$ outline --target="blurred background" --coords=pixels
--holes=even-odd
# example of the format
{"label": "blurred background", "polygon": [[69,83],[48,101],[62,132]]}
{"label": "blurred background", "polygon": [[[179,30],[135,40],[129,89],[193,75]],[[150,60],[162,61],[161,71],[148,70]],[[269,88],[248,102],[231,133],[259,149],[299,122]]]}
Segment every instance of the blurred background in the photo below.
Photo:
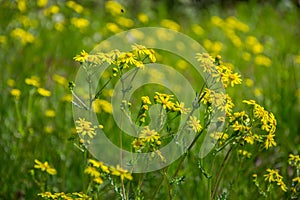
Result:
{"label": "blurred background", "polygon": [[[245,177],[234,183],[240,186],[232,192],[232,197],[252,199],[255,187],[251,180],[251,175],[272,167],[280,169],[287,181],[292,178],[287,163],[289,153],[297,154],[300,150],[300,52],[299,44],[300,32],[300,1],[296,0],[237,1],[233,0],[176,0],[148,1],[144,0],[116,1],[72,1],[40,0],[34,1],[20,0],[10,1],[1,0],[0,5],[0,88],[2,93],[0,103],[0,163],[0,199],[35,199],[41,188],[32,177],[34,159],[47,160],[58,170],[58,176],[49,178],[48,184],[53,186],[52,191],[81,191],[83,187],[84,156],[74,144],[75,131],[71,108],[71,96],[68,89],[68,81],[74,80],[79,66],[72,58],[83,50],[89,52],[102,40],[122,31],[139,27],[160,26],[182,32],[196,40],[213,56],[221,55],[224,61],[231,63],[242,76],[243,84],[229,92],[237,106],[244,99],[254,99],[268,110],[273,112],[278,122],[278,128],[276,134],[277,147],[268,151],[262,150],[255,156],[240,164],[239,160],[233,161],[225,176],[224,187],[230,188],[236,177],[234,171],[236,167],[242,165],[239,175]],[[187,191],[194,193],[196,185],[192,182],[185,186]],[[192,194],[187,194],[186,199],[193,199]],[[173,63],[180,67],[181,63]]]}

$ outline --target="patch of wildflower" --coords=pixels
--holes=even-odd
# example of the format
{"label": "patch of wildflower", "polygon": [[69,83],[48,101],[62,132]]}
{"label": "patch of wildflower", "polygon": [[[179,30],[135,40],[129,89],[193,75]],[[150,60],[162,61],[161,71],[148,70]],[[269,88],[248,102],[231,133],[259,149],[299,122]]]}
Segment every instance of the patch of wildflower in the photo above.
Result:
{"label": "patch of wildflower", "polygon": [[57,173],[55,168],[51,167],[48,163],[47,161],[43,163],[40,161],[36,159],[34,161],[35,163],[34,168],[39,169],[42,171],[46,171],[47,173],[51,175],[55,175]]}
{"label": "patch of wildflower", "polygon": [[265,170],[268,172],[263,176],[265,177],[265,181],[269,183],[275,183],[285,192],[287,191],[287,187],[283,181],[283,177],[279,174],[278,170],[270,169]]}
{"label": "patch of wildflower", "polygon": [[267,132],[268,133],[265,137],[265,148],[267,149],[269,148],[277,145],[274,138],[277,124],[277,122],[273,113],[266,111],[262,106],[258,104],[253,100],[244,100],[243,102],[249,105],[251,105],[253,110],[252,111],[254,119],[258,121],[258,127],[260,127],[260,129]]}
{"label": "patch of wildflower", "polygon": [[38,196],[44,199],[67,199],[65,200],[73,199],[80,199],[91,200],[93,199],[88,196],[88,195],[81,192],[66,193],[62,192],[50,193],[52,192],[46,191],[48,192],[39,193]]}

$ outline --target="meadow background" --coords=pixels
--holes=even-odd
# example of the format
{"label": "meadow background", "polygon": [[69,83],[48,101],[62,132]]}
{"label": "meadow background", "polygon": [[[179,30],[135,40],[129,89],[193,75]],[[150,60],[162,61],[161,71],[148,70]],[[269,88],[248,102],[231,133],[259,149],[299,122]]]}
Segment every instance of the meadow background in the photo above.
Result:
{"label": "meadow background", "polygon": [[[0,123],[0,199],[37,199],[42,187],[53,192],[74,192],[85,191],[87,187],[87,177],[83,172],[86,165],[86,158],[76,143],[77,136],[72,115],[71,94],[68,88],[68,82],[75,79],[79,64],[72,59],[83,50],[89,52],[101,41],[116,33],[133,28],[148,26],[160,26],[173,29],[184,33],[198,41],[214,56],[221,55],[224,61],[232,63],[235,70],[242,74],[243,84],[229,92],[236,103],[245,99],[254,99],[268,110],[273,112],[278,122],[276,137],[277,147],[267,150],[261,149],[253,156],[242,159],[238,156],[232,156],[220,185],[221,191],[225,188],[229,199],[249,199],[260,198],[258,190],[252,180],[252,173],[262,176],[267,168],[276,168],[281,172],[288,187],[292,187],[292,180],[295,176],[288,164],[289,154],[300,154],[300,50],[299,46],[300,30],[300,6],[298,1],[191,1],[187,0],[143,1],[120,1],[116,4],[105,1],[68,1],[42,0],[34,1],[18,0],[16,1],[0,1],[0,89],[2,93],[0,103]],[[185,182],[180,186],[181,198],[194,199],[201,197],[202,191],[198,190],[198,182],[187,173]],[[47,175],[47,186],[41,186],[37,179],[43,179],[43,176],[33,171],[36,159],[47,162],[58,171],[55,176]],[[290,199],[280,189],[273,193],[270,199]],[[191,173],[199,169],[186,162],[185,167]],[[155,182],[157,174],[152,172],[153,183],[148,183],[150,189]]]}

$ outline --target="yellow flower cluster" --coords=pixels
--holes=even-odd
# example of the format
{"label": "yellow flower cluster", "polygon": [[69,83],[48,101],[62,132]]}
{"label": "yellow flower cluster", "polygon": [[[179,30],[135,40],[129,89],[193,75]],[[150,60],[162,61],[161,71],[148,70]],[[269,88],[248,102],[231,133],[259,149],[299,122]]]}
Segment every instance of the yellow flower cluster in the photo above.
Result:
{"label": "yellow flower cluster", "polygon": [[89,165],[85,168],[84,173],[88,174],[92,177],[94,182],[97,184],[101,184],[103,183],[103,179],[102,178],[109,174],[116,176],[119,176],[121,180],[128,179],[128,180],[132,180],[132,176],[131,175],[127,170],[123,169],[118,165],[115,167],[109,167],[105,165],[104,164],[103,162],[94,160],[93,159],[89,159]]}
{"label": "yellow flower cluster", "polygon": [[145,126],[141,131],[138,138],[135,139],[132,143],[134,149],[139,152],[143,149],[148,148],[152,150],[154,149],[154,150],[161,145],[160,135],[154,130],[150,130],[149,126]]}
{"label": "yellow flower cluster", "polygon": [[249,105],[252,105],[253,107],[253,115],[255,119],[260,120],[260,128],[268,133],[268,134],[266,137],[265,144],[265,148],[267,149],[273,146],[275,146],[277,145],[274,139],[276,130],[277,122],[273,113],[266,111],[263,107],[258,104],[253,100],[244,100],[243,102]]}
{"label": "yellow flower cluster", "polygon": [[35,163],[34,168],[39,169],[42,171],[46,171],[47,173],[51,175],[55,175],[57,172],[56,173],[56,169],[52,168],[48,163],[49,162],[45,162],[43,163],[36,159],[34,161]]}
{"label": "yellow flower cluster", "polygon": [[296,169],[300,169],[300,156],[299,155],[295,155],[291,154],[290,153],[288,161],[289,165],[298,168]]}
{"label": "yellow flower cluster", "polygon": [[14,29],[11,33],[11,35],[14,39],[15,38],[21,39],[20,40],[23,45],[26,45],[28,43],[33,43],[35,40],[35,36],[27,31],[24,31],[26,30],[19,28]]}
{"label": "yellow flower cluster", "polygon": [[232,65],[228,63],[223,63],[221,60],[221,56],[217,56],[214,60],[209,54],[205,53],[197,53],[196,56],[197,61],[199,61],[203,70],[203,72],[207,72],[210,76],[214,78],[215,82],[223,81],[222,82],[225,89],[229,86],[233,87],[238,84],[241,84],[242,80],[240,75],[238,73],[234,73]]}
{"label": "yellow flower cluster", "polygon": [[287,187],[285,183],[283,182],[283,178],[279,173],[277,170],[271,169],[267,169],[266,171],[268,172],[263,176],[265,177],[265,181],[269,182],[270,183],[277,183],[277,185],[281,187],[281,189],[285,192],[287,191]]}
{"label": "yellow flower cluster", "polygon": [[152,62],[152,63],[156,62],[156,58],[155,53],[153,49],[148,49],[144,46],[136,44],[135,44],[131,46],[133,47],[131,52],[121,52],[118,50],[113,50],[107,53],[99,52],[95,55],[89,54],[83,50],[82,51],[79,55],[76,55],[73,59],[81,63],[85,63],[86,62],[94,64],[93,66],[106,62],[106,63],[114,65],[113,70],[113,76],[117,76],[122,73],[122,70],[128,68],[132,66],[134,66],[138,68],[144,68],[144,63],[148,62]]}
{"label": "yellow flower cluster", "polygon": [[68,200],[81,199],[89,200],[93,199],[91,198],[87,195],[81,192],[66,193],[62,192],[52,193],[48,191],[47,192],[39,193],[38,196],[42,197],[40,198],[51,199],[61,199]]}

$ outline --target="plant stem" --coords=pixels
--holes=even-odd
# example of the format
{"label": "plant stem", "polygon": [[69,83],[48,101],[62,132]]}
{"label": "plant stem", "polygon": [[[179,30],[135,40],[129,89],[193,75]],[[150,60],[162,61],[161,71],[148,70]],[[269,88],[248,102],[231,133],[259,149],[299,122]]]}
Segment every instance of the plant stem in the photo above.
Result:
{"label": "plant stem", "polygon": [[224,159],[223,160],[219,170],[216,176],[216,179],[214,184],[213,189],[211,193],[211,199],[214,199],[216,194],[217,190],[220,180],[222,172],[224,168],[225,164],[229,157],[232,151],[233,147],[230,147],[230,148],[226,154]]}

